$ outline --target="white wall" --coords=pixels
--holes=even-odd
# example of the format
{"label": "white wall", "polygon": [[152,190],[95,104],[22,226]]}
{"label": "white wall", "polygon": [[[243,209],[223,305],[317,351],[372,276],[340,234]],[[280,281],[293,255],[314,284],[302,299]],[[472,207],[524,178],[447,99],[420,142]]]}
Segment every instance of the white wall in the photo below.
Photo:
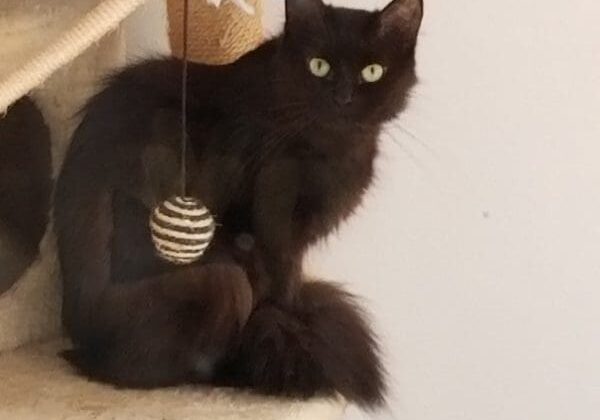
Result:
{"label": "white wall", "polygon": [[[344,280],[353,291],[364,296],[384,342],[392,387],[389,410],[376,416],[350,411],[348,420],[365,418],[421,420],[595,420],[600,414],[600,29],[600,3],[596,0],[426,0],[427,12],[419,50],[420,82],[411,108],[398,122],[417,137],[413,138],[394,126],[382,141],[383,152],[379,162],[379,180],[361,211],[336,238],[312,256],[311,270],[326,277]],[[269,0],[268,22],[281,17],[282,0]],[[375,1],[336,2],[371,7]]]}
{"label": "white wall", "polygon": [[168,55],[170,51],[168,36],[167,9],[165,0],[148,0],[144,5],[140,7],[125,21],[124,28],[126,32],[127,52],[128,60],[134,62],[147,57],[163,55]]}
{"label": "white wall", "polygon": [[390,130],[400,145],[384,137],[379,180],[363,210],[334,241],[314,257],[314,271],[347,281],[353,290],[367,297],[386,347],[393,388],[389,412],[376,417],[351,413],[348,418],[389,418],[413,420],[591,420],[600,418],[600,23],[600,2],[593,0],[427,0],[427,14],[419,50],[420,82],[411,108],[399,122],[418,137],[418,141],[396,129]]}

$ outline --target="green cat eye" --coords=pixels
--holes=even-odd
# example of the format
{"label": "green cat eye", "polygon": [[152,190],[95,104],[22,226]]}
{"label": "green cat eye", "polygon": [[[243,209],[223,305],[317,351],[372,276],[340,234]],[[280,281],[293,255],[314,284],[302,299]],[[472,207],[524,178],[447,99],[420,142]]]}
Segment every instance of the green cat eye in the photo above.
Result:
{"label": "green cat eye", "polygon": [[325,60],[321,58],[312,58],[309,62],[309,68],[312,74],[317,77],[322,78],[326,77],[331,71],[331,67],[329,63]]}
{"label": "green cat eye", "polygon": [[371,64],[364,68],[361,73],[362,78],[365,82],[369,83],[373,83],[378,81],[384,76],[385,70],[383,66],[379,64]]}

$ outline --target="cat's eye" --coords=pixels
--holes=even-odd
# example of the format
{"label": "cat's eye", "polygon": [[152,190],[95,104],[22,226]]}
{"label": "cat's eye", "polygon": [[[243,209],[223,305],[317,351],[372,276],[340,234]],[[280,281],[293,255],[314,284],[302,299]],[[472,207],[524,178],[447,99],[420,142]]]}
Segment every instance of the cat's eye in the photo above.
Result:
{"label": "cat's eye", "polygon": [[312,58],[309,62],[309,68],[312,74],[317,77],[322,78],[326,77],[331,71],[331,67],[329,63],[325,60],[321,58]]}
{"label": "cat's eye", "polygon": [[367,66],[362,70],[361,75],[363,80],[368,83],[374,83],[378,81],[384,76],[385,70],[383,66],[379,64],[372,64]]}

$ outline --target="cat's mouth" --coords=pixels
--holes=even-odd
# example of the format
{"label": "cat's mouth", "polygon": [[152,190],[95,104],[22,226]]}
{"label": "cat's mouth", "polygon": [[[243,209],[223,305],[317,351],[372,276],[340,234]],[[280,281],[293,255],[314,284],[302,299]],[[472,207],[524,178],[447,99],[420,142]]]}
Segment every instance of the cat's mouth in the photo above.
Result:
{"label": "cat's mouth", "polygon": [[330,119],[333,123],[354,124],[352,123],[360,124],[364,116],[351,104],[340,106],[336,106],[331,109],[331,115]]}

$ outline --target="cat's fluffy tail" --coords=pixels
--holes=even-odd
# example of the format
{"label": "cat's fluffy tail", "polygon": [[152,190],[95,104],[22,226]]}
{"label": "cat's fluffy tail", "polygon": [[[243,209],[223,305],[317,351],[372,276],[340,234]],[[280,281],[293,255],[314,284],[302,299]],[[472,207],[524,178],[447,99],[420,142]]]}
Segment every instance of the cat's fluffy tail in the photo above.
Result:
{"label": "cat's fluffy tail", "polygon": [[294,307],[285,308],[271,304],[262,304],[252,315],[243,333],[238,353],[226,369],[233,374],[234,384],[250,387],[263,393],[307,398],[318,395],[331,396],[337,392],[348,400],[366,408],[375,408],[383,404],[385,391],[384,370],[381,363],[376,339],[354,297],[335,285],[321,281],[304,283]]}

